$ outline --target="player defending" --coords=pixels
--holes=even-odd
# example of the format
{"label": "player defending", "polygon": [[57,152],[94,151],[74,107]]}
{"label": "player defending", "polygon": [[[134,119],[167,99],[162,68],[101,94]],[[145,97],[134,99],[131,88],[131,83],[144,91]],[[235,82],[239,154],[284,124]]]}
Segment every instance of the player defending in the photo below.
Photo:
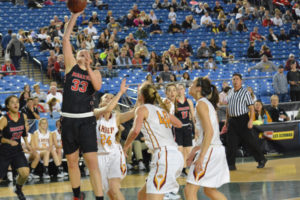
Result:
{"label": "player defending", "polygon": [[74,58],[70,41],[70,36],[77,19],[81,13],[72,14],[64,34],[63,41],[63,51],[65,62],[65,78],[62,108],[62,137],[63,149],[67,157],[69,175],[74,197],[74,200],[80,200],[84,199],[84,195],[80,191],[80,172],[78,164],[79,156],[79,148],[83,152],[83,156],[90,173],[90,181],[97,200],[103,200],[103,193],[102,189],[101,176],[98,165],[97,152],[96,123],[96,119],[93,112],[93,99],[95,91],[100,90],[102,83],[101,75],[99,71],[93,71],[90,66],[92,62],[89,52],[86,50],[82,50],[77,53],[76,59]]}

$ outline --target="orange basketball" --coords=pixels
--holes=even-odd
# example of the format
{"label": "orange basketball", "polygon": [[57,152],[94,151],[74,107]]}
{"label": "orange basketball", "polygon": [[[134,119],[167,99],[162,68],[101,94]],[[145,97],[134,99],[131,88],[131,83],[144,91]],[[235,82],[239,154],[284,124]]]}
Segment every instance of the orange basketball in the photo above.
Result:
{"label": "orange basketball", "polygon": [[67,0],[67,6],[72,13],[77,13],[82,11],[86,8],[87,2],[87,0]]}

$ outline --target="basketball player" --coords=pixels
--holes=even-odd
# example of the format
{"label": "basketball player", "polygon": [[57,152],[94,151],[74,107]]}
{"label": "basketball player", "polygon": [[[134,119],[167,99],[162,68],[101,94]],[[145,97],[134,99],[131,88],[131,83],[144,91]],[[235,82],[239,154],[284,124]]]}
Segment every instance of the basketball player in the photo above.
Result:
{"label": "basketball player", "polygon": [[138,193],[138,200],[162,200],[165,194],[170,192],[177,193],[179,188],[179,185],[175,179],[179,176],[183,167],[183,159],[182,155],[178,150],[177,144],[175,143],[171,129],[172,125],[177,128],[181,128],[182,124],[175,116],[169,113],[167,107],[162,101],[154,85],[145,83],[140,87],[138,98],[142,105],[137,108],[134,121],[133,126],[128,136],[124,146],[124,152],[126,152],[141,130],[145,138],[145,142],[149,149],[149,150],[153,152],[149,175],[145,184]]}
{"label": "basketball player", "polygon": [[97,200],[103,200],[103,195],[100,170],[98,166],[97,151],[96,124],[96,119],[93,112],[94,107],[93,102],[94,93],[101,89],[102,81],[100,71],[93,71],[90,66],[92,62],[89,52],[86,50],[82,50],[77,53],[76,59],[74,58],[70,41],[70,36],[77,19],[81,13],[76,13],[72,14],[64,34],[63,41],[63,51],[65,63],[65,79],[63,97],[61,126],[62,124],[62,137],[63,149],[67,159],[69,176],[73,192],[74,200],[79,200],[84,199],[84,194],[80,192],[80,172],[78,164],[79,156],[79,147],[83,154],[84,159],[89,171],[91,184]]}
{"label": "basketball player", "polygon": [[19,112],[19,99],[13,95],[6,98],[5,105],[8,111],[6,115],[2,116],[0,119],[0,130],[2,133],[0,148],[0,183],[6,174],[9,165],[18,172],[18,176],[16,181],[16,185],[14,191],[17,195],[20,200],[26,200],[26,199],[22,191],[22,187],[26,181],[29,175],[29,169],[27,160],[25,156],[22,148],[20,139],[23,137],[27,148],[32,149],[28,143],[27,138],[27,134],[28,128],[27,119],[26,115]]}
{"label": "basketball player", "polygon": [[204,192],[211,200],[226,200],[226,197],[215,188],[217,188],[230,181],[229,175],[229,171],[226,159],[225,150],[221,142],[220,137],[218,120],[216,110],[219,97],[216,87],[209,82],[211,81],[206,78],[196,78],[193,82],[189,89],[189,94],[197,101],[195,110],[196,114],[196,126],[199,131],[199,137],[195,147],[192,150],[187,160],[187,166],[191,165],[187,179],[187,183],[184,192],[187,200],[197,200],[197,193],[201,186],[204,187]]}
{"label": "basketball player", "polygon": [[63,153],[62,147],[61,134],[61,125],[60,120],[57,120],[56,123],[56,130],[50,133],[50,136],[51,144],[53,144],[53,151],[54,151],[52,156],[57,157],[53,159],[56,160],[58,168],[58,173],[59,171],[58,177],[63,177],[69,175],[63,171],[62,161]]}
{"label": "basketball player", "polygon": [[[125,113],[113,112],[98,112],[97,115],[97,129],[98,151],[98,159],[100,170],[102,176],[102,180],[103,188],[111,200],[126,200],[120,190],[121,185],[121,181],[126,175],[126,162],[123,150],[117,138],[120,137],[121,130],[119,130],[120,124],[128,121],[134,117],[134,108],[130,111]],[[113,99],[114,96],[111,94],[106,94],[101,97],[100,109],[107,110],[108,105],[112,105],[115,107],[117,103],[119,98]]]}
{"label": "basketball player", "polygon": [[182,128],[175,128],[175,140],[178,145],[178,147],[179,151],[183,154],[184,160],[184,167],[182,173],[182,174],[185,178],[187,176],[186,167],[186,160],[191,150],[193,145],[192,143],[193,139],[192,120],[194,120],[194,108],[192,100],[186,98],[185,93],[185,84],[177,84],[177,96],[175,104],[175,116],[183,123]]}
{"label": "basketball player", "polygon": [[177,95],[177,91],[176,84],[172,83],[171,83],[167,84],[167,85],[165,89],[165,93],[166,97],[163,102],[165,103],[168,109],[170,114],[174,115],[175,113],[175,103]]}

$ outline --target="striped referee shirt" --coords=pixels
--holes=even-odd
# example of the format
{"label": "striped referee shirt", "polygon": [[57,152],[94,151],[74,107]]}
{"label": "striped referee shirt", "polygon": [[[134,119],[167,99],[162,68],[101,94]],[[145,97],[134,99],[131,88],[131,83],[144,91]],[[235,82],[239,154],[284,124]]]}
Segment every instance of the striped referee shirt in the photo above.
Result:
{"label": "striped referee shirt", "polygon": [[237,91],[234,91],[234,89],[231,89],[227,97],[228,105],[228,113],[230,117],[237,117],[245,114],[249,112],[248,106],[253,105],[254,103],[251,97],[250,93],[247,89],[241,88]]}

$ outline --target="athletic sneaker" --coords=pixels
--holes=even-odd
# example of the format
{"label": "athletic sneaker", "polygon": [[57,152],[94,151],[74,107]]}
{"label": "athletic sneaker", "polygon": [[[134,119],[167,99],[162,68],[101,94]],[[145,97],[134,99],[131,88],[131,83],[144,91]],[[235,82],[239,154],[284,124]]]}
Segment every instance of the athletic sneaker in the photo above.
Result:
{"label": "athletic sneaker", "polygon": [[146,168],[143,162],[141,161],[139,161],[138,168],[139,166],[139,170],[145,170]]}
{"label": "athletic sneaker", "polygon": [[22,191],[23,190],[18,190],[15,185],[14,190],[14,191],[17,195],[19,200],[26,200],[26,199]]}
{"label": "athletic sneaker", "polygon": [[50,175],[47,173],[43,173],[43,179],[50,179]]}
{"label": "athletic sneaker", "polygon": [[181,196],[172,192],[168,193],[164,195],[164,200],[176,200],[181,198]]}
{"label": "athletic sneaker", "polygon": [[85,199],[85,195],[82,191],[79,198],[75,197],[73,197],[73,200],[84,200]]}
{"label": "athletic sneaker", "polygon": [[128,163],[127,165],[127,169],[130,170],[133,168],[132,164]]}
{"label": "athletic sneaker", "polygon": [[7,172],[7,178],[11,183],[13,180],[13,175],[12,171],[8,171],[10,172]]}
{"label": "athletic sneaker", "polygon": [[64,176],[64,172],[61,172],[57,174],[57,178],[63,178]]}
{"label": "athletic sneaker", "polygon": [[29,178],[34,179],[39,179],[41,177],[33,173],[30,173],[29,176]]}

